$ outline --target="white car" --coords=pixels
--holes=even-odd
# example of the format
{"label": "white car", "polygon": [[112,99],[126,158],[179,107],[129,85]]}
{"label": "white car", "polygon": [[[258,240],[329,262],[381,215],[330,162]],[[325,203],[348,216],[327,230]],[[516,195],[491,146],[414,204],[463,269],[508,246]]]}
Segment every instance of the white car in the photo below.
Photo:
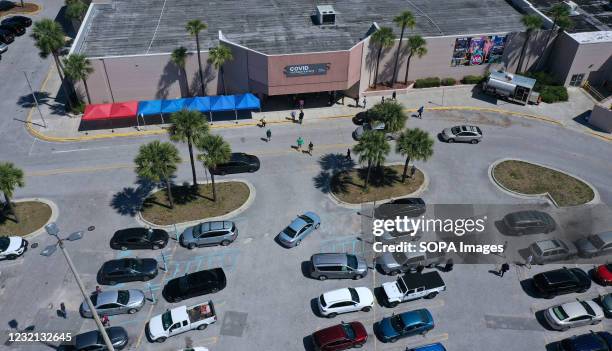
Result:
{"label": "white car", "polygon": [[24,239],[20,237],[16,236],[11,236],[7,237],[0,237],[0,259],[7,259],[11,260],[15,259],[23,254],[27,250],[28,242]]}
{"label": "white car", "polygon": [[596,302],[589,300],[584,301],[579,301],[571,302],[549,308],[545,311],[544,316],[551,328],[558,330],[568,330],[569,328],[587,325],[592,325],[600,323],[604,318],[604,313],[601,307]]}
{"label": "white car", "polygon": [[369,312],[374,304],[374,296],[370,289],[366,287],[358,287],[356,288],[345,288],[327,292],[321,295],[318,300],[318,307],[321,315],[332,318],[339,314],[360,311]]}

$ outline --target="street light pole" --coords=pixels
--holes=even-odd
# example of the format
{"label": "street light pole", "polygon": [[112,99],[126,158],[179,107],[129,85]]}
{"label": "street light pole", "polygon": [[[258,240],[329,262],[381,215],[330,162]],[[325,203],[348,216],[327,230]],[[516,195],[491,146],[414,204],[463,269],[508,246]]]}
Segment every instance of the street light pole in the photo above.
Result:
{"label": "street light pole", "polygon": [[37,99],[33,90],[31,84],[29,80],[26,72],[24,70],[24,75],[31,92],[31,94],[33,98],[36,105],[37,109],[44,124],[44,127],[47,128],[47,124],[40,109]]}

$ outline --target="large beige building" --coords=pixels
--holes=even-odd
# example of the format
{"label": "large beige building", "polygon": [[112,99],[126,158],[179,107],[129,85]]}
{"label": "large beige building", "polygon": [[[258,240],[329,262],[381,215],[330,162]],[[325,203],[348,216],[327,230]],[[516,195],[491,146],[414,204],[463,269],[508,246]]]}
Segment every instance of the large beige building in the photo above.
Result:
{"label": "large beige building", "polygon": [[[426,38],[428,53],[422,57],[414,57],[409,65],[408,81],[431,76],[460,79],[467,75],[480,75],[492,69],[515,71],[525,36],[521,18],[524,13],[532,12],[542,16],[554,1],[538,0],[537,6],[522,0],[455,0],[451,1],[435,0],[336,0],[324,1],[266,0],[177,0],[170,2],[160,0],[93,0],[71,50],[89,56],[95,71],[87,80],[93,103],[172,98],[200,95],[200,82],[195,39],[187,34],[184,26],[189,19],[200,19],[209,27],[199,34],[203,69],[203,83],[206,95],[216,95],[222,92],[223,80],[228,93],[252,92],[264,99],[273,96],[335,91],[353,97],[360,95],[370,87],[374,81],[378,45],[371,40],[371,33],[382,27],[391,27],[396,35],[395,46],[383,50],[379,66],[378,82],[391,82],[400,29],[392,21],[401,11],[410,10],[416,18],[416,27],[407,30],[399,57],[397,81],[403,82],[406,75],[406,36],[418,34]],[[590,79],[602,84],[611,76],[612,38],[608,29],[564,34],[547,49],[548,30],[543,30],[533,34],[525,51],[524,68],[547,64],[558,79],[567,85],[576,83],[576,74],[583,74],[582,80]],[[209,49],[220,44],[230,46],[234,59],[224,65],[224,80],[220,79],[218,71],[207,62]],[[186,78],[169,57],[173,49],[185,46],[190,52],[186,66]]]}

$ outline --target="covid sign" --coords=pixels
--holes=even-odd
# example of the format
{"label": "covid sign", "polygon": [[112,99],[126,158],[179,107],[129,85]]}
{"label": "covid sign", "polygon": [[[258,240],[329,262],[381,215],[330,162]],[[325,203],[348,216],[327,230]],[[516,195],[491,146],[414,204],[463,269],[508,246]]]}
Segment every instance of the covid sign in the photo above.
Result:
{"label": "covid sign", "polygon": [[285,75],[288,77],[313,76],[311,75],[326,75],[330,67],[330,63],[319,63],[315,64],[305,64],[291,65],[285,66],[284,71]]}

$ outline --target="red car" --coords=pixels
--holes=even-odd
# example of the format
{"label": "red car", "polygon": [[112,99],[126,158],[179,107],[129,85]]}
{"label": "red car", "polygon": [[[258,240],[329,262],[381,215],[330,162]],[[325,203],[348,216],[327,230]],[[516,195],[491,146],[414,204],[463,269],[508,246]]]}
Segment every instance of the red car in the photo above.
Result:
{"label": "red car", "polygon": [[596,281],[604,285],[612,285],[612,264],[604,264],[606,265],[601,265],[596,268],[595,270],[595,274],[594,274]]}
{"label": "red car", "polygon": [[323,329],[316,332],[312,335],[314,342],[316,351],[327,351],[346,350],[355,347],[361,347],[366,343],[368,336],[365,327],[359,322],[353,322],[349,323],[344,323]]}

